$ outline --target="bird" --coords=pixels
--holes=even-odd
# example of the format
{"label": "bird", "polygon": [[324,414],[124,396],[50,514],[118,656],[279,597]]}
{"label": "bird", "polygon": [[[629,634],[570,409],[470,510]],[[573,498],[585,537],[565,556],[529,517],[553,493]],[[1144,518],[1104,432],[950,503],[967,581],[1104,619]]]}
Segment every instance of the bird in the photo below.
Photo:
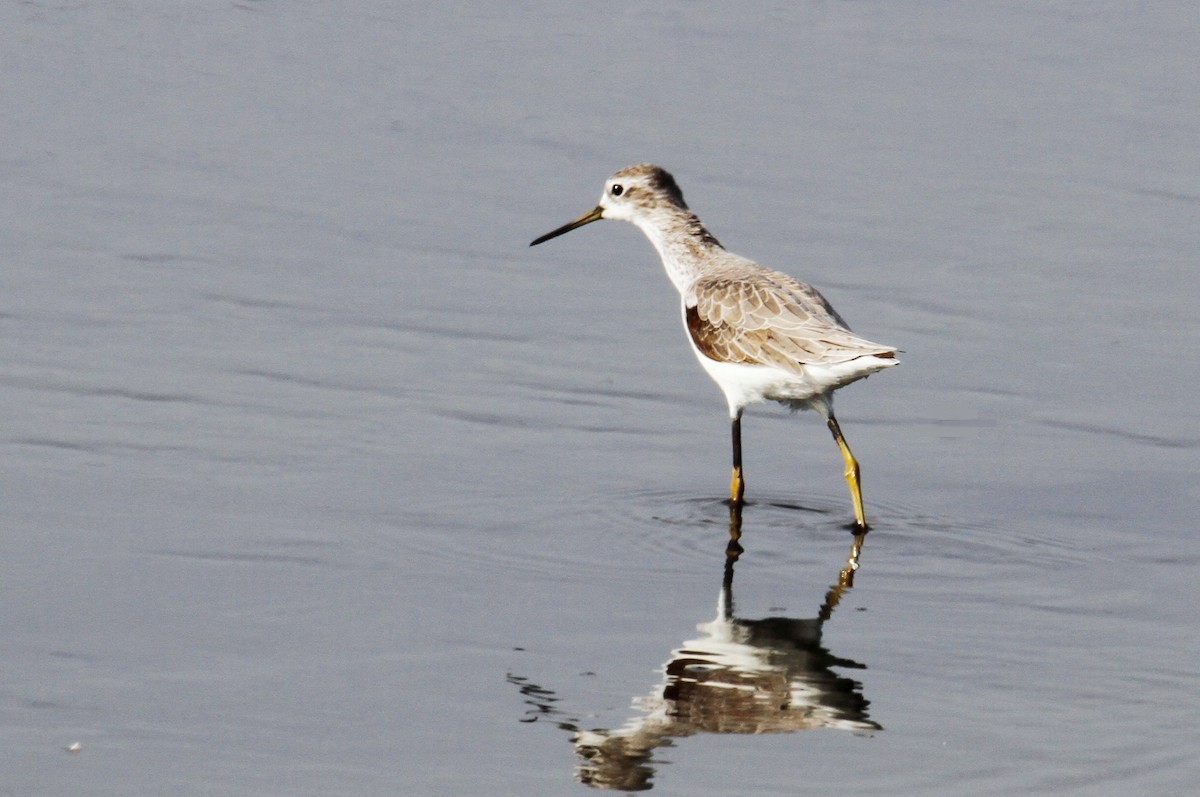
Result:
{"label": "bird", "polygon": [[623,168],[607,179],[598,205],[574,220],[531,241],[533,247],[601,219],[623,220],[639,227],[657,251],[668,276],[680,295],[683,324],[694,355],[725,396],[731,421],[732,459],[730,506],[740,509],[745,500],[741,434],[742,411],[749,405],[764,401],[776,401],[795,410],[815,410],[823,416],[845,462],[844,475],[850,489],[857,530],[868,529],[861,491],[861,468],[845,439],[833,410],[834,391],[898,363],[896,347],[875,343],[855,334],[820,292],[811,285],[726,250],[689,207],[673,175],[658,165],[642,163]]}

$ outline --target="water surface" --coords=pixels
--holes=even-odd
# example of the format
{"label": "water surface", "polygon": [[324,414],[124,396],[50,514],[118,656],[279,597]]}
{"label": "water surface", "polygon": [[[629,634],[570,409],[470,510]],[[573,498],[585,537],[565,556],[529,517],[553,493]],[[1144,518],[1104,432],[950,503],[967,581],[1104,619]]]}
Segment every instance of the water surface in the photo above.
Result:
{"label": "water surface", "polygon": [[[687,4],[499,7],[458,14],[385,2],[335,8],[258,2],[190,9],[31,2],[4,8],[0,313],[0,513],[5,531],[0,568],[0,794],[580,794],[589,782],[679,794],[1180,794],[1197,781],[1197,407],[1200,85],[1192,78],[1199,41],[1190,4],[1008,3],[957,7],[824,2],[736,12]],[[736,563],[728,557],[728,430],[722,398],[686,350],[673,293],[649,245],[631,225],[598,224],[531,251],[526,242],[592,207],[609,172],[645,159],[673,170],[693,207],[729,248],[817,284],[862,335],[903,348],[903,364],[838,394],[839,419],[862,464],[870,521],[851,584],[842,573],[855,542],[840,457],[818,418],[761,406],[744,421],[748,496]]]}

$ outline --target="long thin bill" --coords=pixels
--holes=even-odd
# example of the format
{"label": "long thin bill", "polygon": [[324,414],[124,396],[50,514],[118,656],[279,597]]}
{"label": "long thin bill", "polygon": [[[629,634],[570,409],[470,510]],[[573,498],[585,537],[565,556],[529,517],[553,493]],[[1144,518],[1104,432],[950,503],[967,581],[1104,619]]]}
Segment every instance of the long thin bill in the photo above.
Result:
{"label": "long thin bill", "polygon": [[603,208],[599,206],[565,225],[537,238],[530,243],[530,246],[534,246],[564,234],[585,225],[599,220],[603,218]]}

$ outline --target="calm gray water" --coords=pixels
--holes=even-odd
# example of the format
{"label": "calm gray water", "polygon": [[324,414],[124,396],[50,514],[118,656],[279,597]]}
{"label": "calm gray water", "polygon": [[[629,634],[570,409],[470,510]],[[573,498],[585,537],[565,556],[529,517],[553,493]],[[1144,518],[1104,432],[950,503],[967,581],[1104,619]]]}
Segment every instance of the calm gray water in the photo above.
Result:
{"label": "calm gray water", "polygon": [[[1200,779],[1197,627],[1200,297],[1200,35],[1192,3],[800,3],[748,10],[690,4],[495,4],[453,14],[433,4],[258,2],[206,4],[28,2],[0,7],[0,254],[0,795],[508,795],[588,793],[580,782],[668,794],[1184,794]],[[608,173],[645,159],[673,170],[693,207],[729,248],[817,284],[862,335],[904,348],[903,364],[838,394],[839,419],[862,465],[870,519],[852,582],[840,575],[855,544],[839,455],[818,418],[759,406],[744,421],[748,493],[739,560],[727,561],[728,431],[723,399],[688,353],[673,292],[648,242],[629,224],[597,224],[533,250],[526,243],[593,206]]]}

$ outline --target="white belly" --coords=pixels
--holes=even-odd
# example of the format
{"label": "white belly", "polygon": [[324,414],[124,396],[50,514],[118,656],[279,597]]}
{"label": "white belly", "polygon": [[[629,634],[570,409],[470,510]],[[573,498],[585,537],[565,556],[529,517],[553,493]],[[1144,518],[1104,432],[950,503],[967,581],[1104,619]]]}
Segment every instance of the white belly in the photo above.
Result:
{"label": "white belly", "polygon": [[692,344],[692,349],[703,367],[725,394],[732,418],[746,405],[767,400],[772,400],[787,404],[794,410],[813,409],[828,417],[833,391],[882,369],[896,364],[896,360],[865,356],[841,363],[819,364],[802,366],[797,373],[765,365],[720,362],[707,357]]}

